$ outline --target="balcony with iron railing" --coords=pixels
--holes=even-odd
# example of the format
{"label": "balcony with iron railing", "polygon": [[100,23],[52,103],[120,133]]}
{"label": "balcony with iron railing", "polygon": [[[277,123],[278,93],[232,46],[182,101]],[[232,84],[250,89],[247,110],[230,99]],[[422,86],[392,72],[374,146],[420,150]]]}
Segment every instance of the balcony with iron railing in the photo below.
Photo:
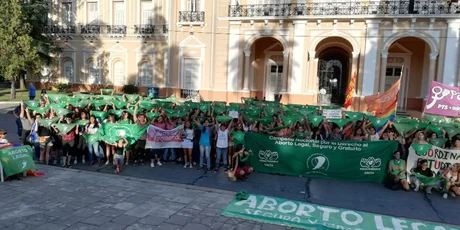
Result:
{"label": "balcony with iron railing", "polygon": [[97,35],[101,34],[101,26],[99,25],[81,25],[80,28],[80,32],[81,34],[90,35]]}
{"label": "balcony with iron railing", "polygon": [[308,16],[343,16],[348,15],[352,16],[357,15],[374,15],[378,16],[391,15],[444,15],[460,13],[460,8],[457,2],[453,3],[447,1],[435,0],[431,1],[399,0],[393,0],[389,1],[361,1],[327,2],[302,3],[282,4],[266,4],[244,5],[229,5],[229,17],[239,18],[240,17],[285,17]]}
{"label": "balcony with iron railing", "polygon": [[106,27],[108,35],[109,34],[114,34],[125,35],[127,32],[127,26],[123,25],[107,25]]}
{"label": "balcony with iron railing", "polygon": [[179,23],[204,23],[205,21],[205,12],[203,11],[179,11]]}
{"label": "balcony with iron railing", "polygon": [[76,33],[76,26],[74,25],[48,25],[44,26],[44,33],[47,34],[58,34],[67,35],[71,35]]}

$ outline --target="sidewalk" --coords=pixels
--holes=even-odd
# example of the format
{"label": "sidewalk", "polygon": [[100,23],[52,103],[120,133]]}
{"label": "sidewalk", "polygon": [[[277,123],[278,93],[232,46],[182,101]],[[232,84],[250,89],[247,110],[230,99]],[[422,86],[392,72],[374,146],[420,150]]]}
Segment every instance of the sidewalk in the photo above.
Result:
{"label": "sidewalk", "polygon": [[225,217],[220,215],[222,210],[234,197],[234,193],[220,190],[183,185],[175,185],[167,183],[121,176],[45,166],[40,165],[38,171],[46,173],[45,177],[27,177],[20,181],[6,182],[0,185],[0,229],[28,229],[47,230],[70,229],[124,229],[128,230],[141,229],[187,229],[191,230],[212,229],[293,229],[284,227]]}

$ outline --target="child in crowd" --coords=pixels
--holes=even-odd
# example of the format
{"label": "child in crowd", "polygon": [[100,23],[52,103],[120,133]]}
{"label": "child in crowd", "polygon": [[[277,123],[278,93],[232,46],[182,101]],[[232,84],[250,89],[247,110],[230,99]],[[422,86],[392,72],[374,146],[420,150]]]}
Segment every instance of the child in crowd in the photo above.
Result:
{"label": "child in crowd", "polygon": [[5,130],[1,129],[0,130],[0,146],[4,144],[8,144],[9,143],[7,139],[6,138],[7,132]]}
{"label": "child in crowd", "polygon": [[125,149],[128,143],[128,141],[124,138],[122,138],[116,143],[115,148],[113,159],[114,169],[114,173],[117,174],[121,172],[123,168],[125,153]]}

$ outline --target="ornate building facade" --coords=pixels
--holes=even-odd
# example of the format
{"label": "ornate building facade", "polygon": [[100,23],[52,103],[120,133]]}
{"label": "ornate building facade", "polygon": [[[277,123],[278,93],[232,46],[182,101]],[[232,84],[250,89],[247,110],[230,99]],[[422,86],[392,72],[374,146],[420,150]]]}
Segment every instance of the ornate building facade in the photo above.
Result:
{"label": "ornate building facade", "polygon": [[[115,87],[119,91],[123,85],[131,83],[140,87],[143,93],[150,87],[158,87],[162,96],[174,94],[184,97],[198,92],[205,100],[240,101],[240,97],[256,96],[260,99],[279,100],[285,103],[310,104],[326,103],[343,104],[345,91],[352,75],[356,73],[357,77],[353,110],[364,109],[363,97],[385,91],[401,76],[402,80],[398,108],[417,111],[422,110],[429,82],[434,80],[450,85],[459,86],[459,45],[460,11],[458,4],[439,0],[342,1],[328,0],[319,1],[303,0],[90,0],[83,1],[50,0],[51,10],[48,16],[49,22],[44,33],[54,37],[64,50],[58,57],[59,62],[55,66],[43,67],[40,84],[57,83],[71,83],[75,90],[87,91],[97,88]],[[320,90],[326,93],[320,97]]]}

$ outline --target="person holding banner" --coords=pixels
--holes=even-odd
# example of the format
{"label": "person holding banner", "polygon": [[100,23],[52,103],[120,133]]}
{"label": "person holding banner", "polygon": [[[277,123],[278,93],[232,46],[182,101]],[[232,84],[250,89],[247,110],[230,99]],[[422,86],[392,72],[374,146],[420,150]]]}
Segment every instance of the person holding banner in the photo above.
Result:
{"label": "person holding banner", "polygon": [[[75,144],[75,138],[79,133],[79,128],[78,123],[75,127],[69,130],[61,132],[61,130],[54,125],[51,126],[58,135],[61,135],[62,143],[62,156],[63,160],[62,163],[62,167],[68,167],[72,166],[70,164],[72,157]],[[70,125],[72,122],[72,118],[70,114],[66,116],[65,120],[65,124]],[[61,117],[58,123],[62,123],[63,117]],[[76,158],[75,156],[75,160],[76,162]]]}
{"label": "person holding banner", "polygon": [[389,174],[391,179],[390,183],[392,183],[392,187],[395,186],[402,185],[402,187],[407,191],[411,190],[409,184],[407,180],[406,167],[406,162],[402,159],[399,151],[395,151],[393,155],[394,155],[394,159],[390,160],[388,167]]}
{"label": "person holding banner", "polygon": [[227,172],[227,160],[228,150],[229,136],[229,132],[231,132],[228,127],[232,127],[233,125],[233,118],[228,126],[224,123],[222,123],[217,131],[216,140],[216,159],[214,173],[217,173],[219,168],[220,160],[222,159],[225,172]]}
{"label": "person holding banner", "polygon": [[211,118],[205,118],[202,124],[195,120],[194,121],[197,126],[200,127],[201,134],[199,143],[200,147],[200,160],[199,167],[198,171],[203,169],[204,157],[206,157],[206,162],[207,170],[210,171],[211,169],[211,160],[210,156],[211,148],[211,136],[214,131],[214,124],[210,124],[209,119]]}
{"label": "person holding banner", "polygon": [[460,163],[455,163],[449,168],[445,169],[443,173],[442,172],[444,186],[443,197],[446,200],[448,196],[448,192],[451,197],[460,196],[460,187],[459,189],[460,183],[460,178],[459,173],[460,167]]}
{"label": "person holding banner", "polygon": [[115,168],[114,171],[115,174],[119,174],[122,170],[124,162],[125,149],[128,143],[129,142],[125,139],[127,138],[121,138],[115,145],[113,160],[114,168]]}
{"label": "person holding banner", "polygon": [[[94,165],[95,163],[93,159],[93,152],[95,156],[96,154],[97,160],[99,165],[102,165],[102,160],[103,154],[99,152],[99,142],[97,141],[93,143],[88,143],[87,148],[88,146],[88,152],[89,156],[90,166]],[[94,115],[91,115],[89,121],[90,122],[86,125],[85,132],[87,134],[88,134],[92,135],[97,134],[99,127],[99,123]]]}

